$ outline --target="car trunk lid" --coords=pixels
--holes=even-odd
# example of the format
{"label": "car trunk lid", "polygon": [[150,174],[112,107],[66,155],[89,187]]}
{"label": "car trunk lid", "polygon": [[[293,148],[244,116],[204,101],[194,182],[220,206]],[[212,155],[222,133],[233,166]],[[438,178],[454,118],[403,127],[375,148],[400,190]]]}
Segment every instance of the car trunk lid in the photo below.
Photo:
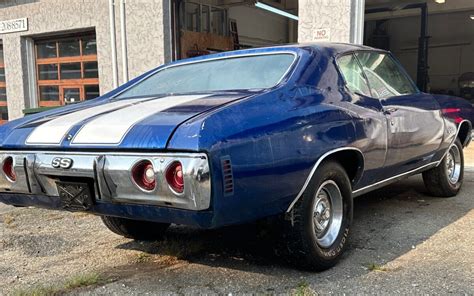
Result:
{"label": "car trunk lid", "polygon": [[103,148],[150,149],[165,149],[167,143],[173,132],[179,125],[196,116],[236,100],[251,96],[251,92],[227,92],[220,93],[172,95],[142,98],[134,98],[115,100],[108,100],[100,104],[94,104],[81,108],[75,108],[70,112],[58,112],[47,117],[40,117],[33,120],[29,120],[15,127],[3,140],[2,148],[24,149],[29,148],[42,148],[63,149],[86,148],[90,149]]}

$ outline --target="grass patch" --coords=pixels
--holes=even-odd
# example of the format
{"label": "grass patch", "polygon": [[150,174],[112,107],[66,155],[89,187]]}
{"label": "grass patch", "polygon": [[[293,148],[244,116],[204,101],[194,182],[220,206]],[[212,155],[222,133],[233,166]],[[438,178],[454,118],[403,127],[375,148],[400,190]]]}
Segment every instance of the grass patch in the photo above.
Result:
{"label": "grass patch", "polygon": [[13,224],[15,221],[15,217],[13,215],[9,214],[5,214],[4,216],[3,214],[2,220],[5,225],[9,226],[13,226]]}
{"label": "grass patch", "polygon": [[80,274],[70,278],[61,285],[39,285],[27,288],[15,290],[11,295],[18,296],[52,296],[61,295],[69,291],[74,289],[87,287],[99,285],[108,282],[97,273],[87,273],[85,274]]}
{"label": "grass patch", "polygon": [[161,242],[158,247],[158,253],[164,255],[175,257],[178,259],[185,259],[191,256],[199,254],[205,250],[204,243],[201,241],[191,239],[187,240],[167,238]]}
{"label": "grass patch", "polygon": [[291,294],[293,296],[314,296],[318,295],[309,285],[308,283],[303,281],[304,282],[300,282],[295,289],[294,288]]}
{"label": "grass patch", "polygon": [[60,290],[56,287],[52,286],[45,286],[39,285],[26,289],[21,289],[15,290],[12,294],[12,295],[17,296],[51,296],[58,295],[60,294]]}
{"label": "grass patch", "polygon": [[92,216],[92,214],[85,212],[75,212],[71,214],[73,215],[72,216],[76,218],[83,218],[87,217]]}
{"label": "grass patch", "polygon": [[385,272],[389,270],[387,268],[382,266],[378,264],[372,263],[368,264],[367,265],[367,269],[370,271]]}
{"label": "grass patch", "polygon": [[89,273],[87,274],[81,274],[71,278],[63,285],[67,289],[72,289],[100,284],[106,282],[101,278],[99,274],[95,273]]}
{"label": "grass patch", "polygon": [[150,261],[152,256],[150,254],[146,253],[142,253],[144,252],[137,254],[135,260],[136,263],[145,263]]}

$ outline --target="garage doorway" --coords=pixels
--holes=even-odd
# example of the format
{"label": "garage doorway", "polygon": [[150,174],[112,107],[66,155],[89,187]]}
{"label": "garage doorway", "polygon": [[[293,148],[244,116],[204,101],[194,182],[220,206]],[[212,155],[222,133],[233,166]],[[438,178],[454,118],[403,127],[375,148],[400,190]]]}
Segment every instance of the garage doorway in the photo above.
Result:
{"label": "garage doorway", "polygon": [[212,53],[234,50],[292,43],[296,43],[298,39],[298,0],[264,0],[260,1],[248,0],[176,0],[173,4],[174,33],[173,38],[173,59],[180,59],[204,55]]}
{"label": "garage doorway", "polygon": [[[421,3],[416,1],[392,2],[377,0],[366,0],[365,33],[364,43],[371,46],[391,50],[415,81],[419,80],[420,71],[425,71],[425,77],[421,80],[425,82],[425,90],[419,86],[423,91],[438,94],[444,94],[462,97],[469,100],[474,104],[474,1],[466,1],[462,0],[454,1],[430,0]],[[421,44],[420,39],[424,24],[426,28],[426,52]],[[424,22],[421,8],[424,4],[426,8],[426,22]],[[426,60],[426,64],[420,63],[420,55]]]}

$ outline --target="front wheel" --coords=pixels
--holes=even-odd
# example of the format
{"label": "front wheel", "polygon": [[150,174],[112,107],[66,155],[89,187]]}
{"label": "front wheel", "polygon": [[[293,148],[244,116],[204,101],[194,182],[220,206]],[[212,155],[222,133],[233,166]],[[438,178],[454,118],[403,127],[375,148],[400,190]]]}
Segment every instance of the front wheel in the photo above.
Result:
{"label": "front wheel", "polygon": [[438,166],[423,173],[423,178],[426,188],[431,195],[441,197],[451,197],[456,195],[462,186],[464,173],[464,165],[463,146],[458,138],[449,149],[446,155]]}
{"label": "front wheel", "polygon": [[350,181],[343,167],[337,162],[328,161],[322,164],[313,176],[306,190],[294,207],[292,221],[287,224],[285,240],[286,246],[293,263],[304,269],[319,271],[327,269],[335,265],[345,250],[353,213],[353,202]]}
{"label": "front wheel", "polygon": [[135,220],[116,217],[108,216],[101,216],[102,220],[106,227],[113,232],[124,237],[133,239],[138,240],[157,240],[163,237],[163,236],[170,224]]}

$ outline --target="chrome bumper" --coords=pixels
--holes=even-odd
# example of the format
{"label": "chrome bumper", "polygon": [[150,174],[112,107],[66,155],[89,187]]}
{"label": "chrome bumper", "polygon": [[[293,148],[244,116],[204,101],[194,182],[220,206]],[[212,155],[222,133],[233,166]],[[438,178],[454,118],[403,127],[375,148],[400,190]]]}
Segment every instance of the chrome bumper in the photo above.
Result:
{"label": "chrome bumper", "polygon": [[[9,193],[20,193],[34,195],[44,195],[60,198],[56,184],[57,181],[82,181],[86,180],[92,184],[96,203],[129,203],[151,205],[191,210],[204,210],[210,207],[211,192],[209,166],[207,155],[200,153],[91,153],[70,152],[0,151],[0,160],[2,164],[7,157],[13,157],[13,164],[16,175],[16,181],[12,181],[0,172],[0,192]],[[141,190],[133,181],[131,177],[131,170],[134,163],[144,159],[150,160],[153,164],[157,183],[156,189],[150,192]],[[172,161],[180,161],[183,167],[184,177],[184,193],[178,194],[170,189],[165,177],[165,170]],[[59,157],[72,159],[72,166],[66,169],[52,167],[53,159]]]}

